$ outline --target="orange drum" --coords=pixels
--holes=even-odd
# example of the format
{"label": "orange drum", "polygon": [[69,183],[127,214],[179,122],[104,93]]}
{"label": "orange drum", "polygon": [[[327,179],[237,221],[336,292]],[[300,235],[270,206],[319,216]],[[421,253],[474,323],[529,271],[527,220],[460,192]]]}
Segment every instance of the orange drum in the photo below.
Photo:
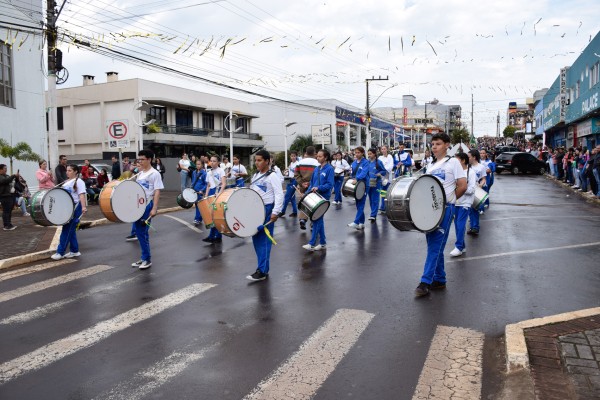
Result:
{"label": "orange drum", "polygon": [[131,223],[140,219],[143,215],[147,205],[145,192],[142,186],[137,182],[130,180],[119,181],[115,180],[105,184],[99,196],[99,203],[101,211],[109,221]]}
{"label": "orange drum", "polygon": [[230,237],[251,237],[257,233],[257,228],[265,223],[265,210],[264,203],[260,195],[252,189],[248,188],[231,188],[225,190],[218,195],[214,206],[213,216],[215,227],[223,234]]}
{"label": "orange drum", "polygon": [[214,226],[213,219],[213,204],[216,198],[216,194],[202,199],[197,202],[197,205],[206,228],[210,228]]}

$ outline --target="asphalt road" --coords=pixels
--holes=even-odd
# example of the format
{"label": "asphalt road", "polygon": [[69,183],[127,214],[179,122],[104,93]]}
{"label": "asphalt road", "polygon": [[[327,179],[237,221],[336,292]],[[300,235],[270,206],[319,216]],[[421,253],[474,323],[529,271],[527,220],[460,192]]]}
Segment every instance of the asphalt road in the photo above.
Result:
{"label": "asphalt road", "polygon": [[[288,217],[276,223],[269,281],[250,283],[244,277],[255,270],[256,261],[251,241],[224,237],[223,244],[208,245],[200,241],[208,232],[198,233],[172,216],[191,223],[194,214],[187,210],[154,218],[151,238],[153,267],[143,272],[129,265],[140,258],[138,242],[124,242],[130,226],[113,223],[78,232],[82,257],[74,262],[39,263],[0,274],[0,397],[4,399],[266,399],[299,398],[409,399],[437,395],[447,399],[464,391],[471,398],[496,398],[503,381],[501,338],[508,323],[600,305],[600,274],[598,270],[600,211],[542,177],[500,175],[492,189],[492,206],[481,219],[481,235],[467,238],[467,253],[458,259],[447,258],[448,289],[417,299],[412,294],[421,276],[426,247],[423,233],[397,231],[381,216],[362,233],[345,227],[354,217],[355,206],[345,198],[343,206],[330,209],[326,215],[327,251],[309,253],[300,247],[308,241],[310,231],[298,231],[297,220]],[[446,247],[446,255],[453,249],[454,231]]]}

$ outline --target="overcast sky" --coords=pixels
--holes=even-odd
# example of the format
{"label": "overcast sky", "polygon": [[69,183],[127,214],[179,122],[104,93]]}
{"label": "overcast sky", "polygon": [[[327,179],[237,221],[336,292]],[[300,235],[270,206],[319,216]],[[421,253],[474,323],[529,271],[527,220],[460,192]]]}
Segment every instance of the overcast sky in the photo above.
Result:
{"label": "overcast sky", "polygon": [[[474,124],[476,136],[496,133],[495,117],[500,110],[502,130],[505,125],[505,113],[509,101],[523,102],[537,89],[550,86],[563,66],[571,64],[599,31],[600,1],[581,0],[528,2],[513,0],[496,1],[438,0],[418,1],[384,0],[375,1],[309,0],[291,2],[270,0],[161,0],[69,0],[59,19],[58,28],[96,39],[96,43],[179,70],[233,86],[284,99],[334,98],[361,108],[365,106],[365,78],[387,76],[390,80],[371,83],[371,100],[375,107],[401,107],[402,94],[413,94],[420,104],[435,98],[446,104],[460,104],[463,108],[463,122],[470,127],[471,93],[475,100]],[[105,82],[105,71],[119,71],[119,79],[142,78],[251,101],[262,99],[201,82],[132,65],[113,58],[78,49],[64,36],[61,46],[70,77],[64,87],[81,85],[81,74],[96,75],[96,82]]]}

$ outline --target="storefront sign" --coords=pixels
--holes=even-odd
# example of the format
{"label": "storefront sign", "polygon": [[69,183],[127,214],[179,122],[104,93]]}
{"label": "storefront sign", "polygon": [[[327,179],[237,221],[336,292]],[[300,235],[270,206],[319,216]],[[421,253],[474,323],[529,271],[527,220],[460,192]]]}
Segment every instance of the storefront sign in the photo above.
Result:
{"label": "storefront sign", "polygon": [[564,121],[565,119],[567,103],[567,86],[566,79],[567,75],[568,67],[565,67],[560,69],[560,84],[559,88],[560,102],[560,116],[559,121]]}

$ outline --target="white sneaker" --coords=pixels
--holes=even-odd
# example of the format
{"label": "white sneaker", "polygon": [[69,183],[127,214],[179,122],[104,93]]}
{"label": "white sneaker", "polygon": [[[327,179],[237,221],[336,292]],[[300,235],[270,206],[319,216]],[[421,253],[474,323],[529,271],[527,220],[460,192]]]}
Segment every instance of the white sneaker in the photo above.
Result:
{"label": "white sneaker", "polygon": [[139,269],[146,269],[151,267],[152,265],[153,264],[149,261],[142,261],[141,265],[139,265]]}
{"label": "white sneaker", "polygon": [[351,228],[360,229],[358,228],[360,224],[357,224],[353,222],[351,224],[350,222],[347,226]]}
{"label": "white sneaker", "polygon": [[324,250],[326,249],[326,245],[324,244],[319,244],[314,247],[314,251]]}
{"label": "white sneaker", "polygon": [[364,230],[365,226],[364,224],[358,224],[357,228],[355,229],[360,230]]}
{"label": "white sneaker", "polygon": [[140,260],[131,264],[132,267],[140,267],[142,265],[143,261],[144,260]]}
{"label": "white sneaker", "polygon": [[456,248],[454,248],[450,253],[451,256],[453,257],[457,257],[463,254],[463,251],[460,250]]}
{"label": "white sneaker", "polygon": [[27,213],[27,212],[23,214],[23,217],[29,217],[30,215],[30,213]]}
{"label": "white sneaker", "polygon": [[51,256],[51,259],[55,260],[59,260],[65,257],[59,254],[60,253],[56,253]]}
{"label": "white sneaker", "polygon": [[81,256],[81,253],[79,252],[74,252],[76,253],[70,252],[64,255],[65,258],[70,258],[77,257]]}
{"label": "white sneaker", "polygon": [[484,213],[484,211],[482,210],[478,212],[480,213],[478,214],[483,215]]}
{"label": "white sneaker", "polygon": [[371,216],[367,219],[370,221],[375,221],[376,219],[376,218]]}
{"label": "white sneaker", "polygon": [[315,251],[316,249],[316,247],[309,244],[305,244],[307,245],[303,245],[302,248],[309,251]]}

